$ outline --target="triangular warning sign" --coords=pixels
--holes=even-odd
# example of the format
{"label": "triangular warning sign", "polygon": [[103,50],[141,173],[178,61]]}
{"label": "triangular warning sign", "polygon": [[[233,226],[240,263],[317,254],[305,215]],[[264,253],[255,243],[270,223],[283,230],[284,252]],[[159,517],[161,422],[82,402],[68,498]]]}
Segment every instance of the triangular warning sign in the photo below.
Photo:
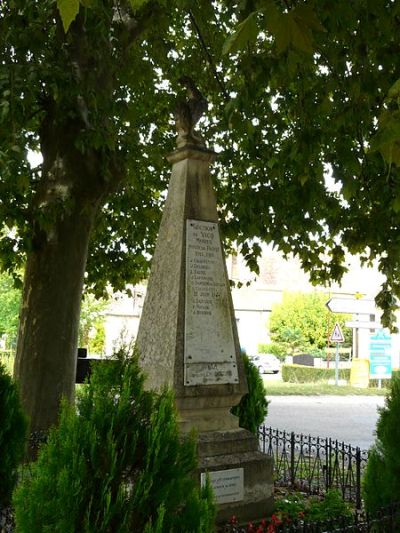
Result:
{"label": "triangular warning sign", "polygon": [[339,324],[337,323],[336,323],[332,333],[330,339],[331,342],[342,343],[345,341],[344,337]]}

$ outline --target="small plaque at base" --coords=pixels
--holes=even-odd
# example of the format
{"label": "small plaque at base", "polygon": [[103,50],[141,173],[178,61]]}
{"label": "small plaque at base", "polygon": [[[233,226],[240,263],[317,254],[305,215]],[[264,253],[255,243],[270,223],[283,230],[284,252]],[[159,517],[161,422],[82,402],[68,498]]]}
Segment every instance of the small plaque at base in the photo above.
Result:
{"label": "small plaque at base", "polygon": [[[239,468],[237,469],[231,469],[208,472],[210,483],[214,493],[215,498],[218,504],[237,502],[243,500],[244,496],[244,468]],[[205,486],[207,475],[204,471],[201,475],[201,487]]]}

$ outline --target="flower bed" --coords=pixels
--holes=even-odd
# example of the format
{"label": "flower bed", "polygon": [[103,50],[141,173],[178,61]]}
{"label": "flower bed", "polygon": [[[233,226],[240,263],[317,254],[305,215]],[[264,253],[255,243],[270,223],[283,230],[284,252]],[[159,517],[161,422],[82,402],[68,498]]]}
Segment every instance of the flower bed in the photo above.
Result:
{"label": "flower bed", "polygon": [[276,499],[274,514],[270,517],[257,522],[250,522],[244,525],[239,523],[238,518],[234,515],[221,531],[224,533],[277,533],[289,526],[294,527],[298,524],[302,529],[305,523],[311,523],[322,522],[327,520],[331,521],[337,519],[350,523],[353,515],[353,511],[350,505],[344,502],[339,491],[335,490],[329,490],[323,498],[316,496],[307,497],[304,493],[281,493],[281,497]]}

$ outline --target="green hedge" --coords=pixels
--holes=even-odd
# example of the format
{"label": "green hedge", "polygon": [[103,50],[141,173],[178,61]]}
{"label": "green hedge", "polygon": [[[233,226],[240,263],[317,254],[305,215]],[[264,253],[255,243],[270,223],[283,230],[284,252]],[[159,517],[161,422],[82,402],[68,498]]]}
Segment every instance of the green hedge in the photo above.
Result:
{"label": "green hedge", "polygon": [[[335,378],[335,368],[328,368],[330,369],[312,367],[301,365],[290,365],[286,364],[282,366],[282,378],[284,382],[301,383],[305,383],[327,381]],[[350,369],[339,369],[339,379],[348,381],[350,378]]]}

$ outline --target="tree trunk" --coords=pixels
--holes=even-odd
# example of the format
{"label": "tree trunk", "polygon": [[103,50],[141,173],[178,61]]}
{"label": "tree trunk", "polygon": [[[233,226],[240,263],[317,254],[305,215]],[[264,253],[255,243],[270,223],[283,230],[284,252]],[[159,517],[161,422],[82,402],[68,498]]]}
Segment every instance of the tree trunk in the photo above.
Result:
{"label": "tree trunk", "polygon": [[[30,419],[30,431],[44,431],[57,422],[61,398],[72,401],[74,397],[80,306],[90,237],[97,211],[106,197],[114,192],[125,177],[125,162],[123,153],[116,148],[118,133],[113,116],[114,85],[117,79],[113,66],[115,62],[110,39],[100,39],[97,48],[89,40],[85,25],[86,15],[82,10],[66,35],[56,11],[58,46],[65,56],[65,69],[71,73],[68,78],[70,85],[63,89],[63,98],[55,98],[50,89],[43,95],[39,133],[43,162],[40,179],[36,185],[29,210],[32,223],[32,248],[27,259],[14,374],[18,380],[23,406]],[[89,121],[93,117],[95,126]],[[94,93],[98,99],[93,102]]]}
{"label": "tree trunk", "polygon": [[72,402],[74,395],[80,306],[90,234],[99,202],[88,202],[86,197],[86,202],[75,202],[74,208],[60,216],[41,245],[28,256],[24,284],[15,367],[14,372],[18,381],[24,409],[29,417],[31,432],[45,430],[57,422],[61,397]]}

